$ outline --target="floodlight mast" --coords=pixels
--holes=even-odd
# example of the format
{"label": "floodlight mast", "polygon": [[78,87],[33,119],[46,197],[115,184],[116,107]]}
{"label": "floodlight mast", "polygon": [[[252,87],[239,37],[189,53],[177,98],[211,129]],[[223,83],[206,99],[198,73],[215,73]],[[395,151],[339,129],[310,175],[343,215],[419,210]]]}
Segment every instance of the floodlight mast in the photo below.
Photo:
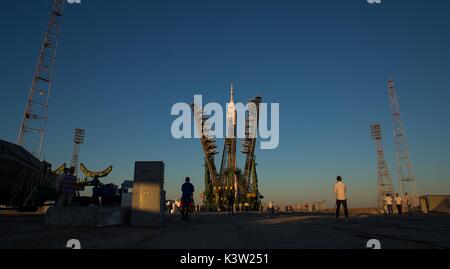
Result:
{"label": "floodlight mast", "polygon": [[384,155],[384,151],[382,143],[382,136],[381,125],[378,123],[376,123],[371,126],[371,132],[372,138],[375,142],[376,146],[377,158],[377,168],[378,190],[378,205],[381,212],[385,211],[384,210],[384,200],[387,194],[393,197],[394,191],[393,186],[388,167],[386,163]]}
{"label": "floodlight mast", "polygon": [[75,170],[74,175],[77,176],[78,174],[78,167],[79,157],[80,145],[84,143],[85,135],[85,130],[83,129],[77,128],[76,130],[75,128],[74,140],[74,144],[72,156],[71,165]]}

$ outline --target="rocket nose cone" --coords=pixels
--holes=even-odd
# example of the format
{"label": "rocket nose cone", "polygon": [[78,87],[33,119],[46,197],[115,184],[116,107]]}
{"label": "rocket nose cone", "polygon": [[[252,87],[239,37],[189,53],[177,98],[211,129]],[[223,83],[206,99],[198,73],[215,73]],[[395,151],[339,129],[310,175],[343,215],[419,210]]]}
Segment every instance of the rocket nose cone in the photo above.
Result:
{"label": "rocket nose cone", "polygon": [[234,85],[235,84],[231,83],[231,86],[230,93],[231,91],[230,96],[230,102],[234,103],[234,96],[235,92],[234,89]]}

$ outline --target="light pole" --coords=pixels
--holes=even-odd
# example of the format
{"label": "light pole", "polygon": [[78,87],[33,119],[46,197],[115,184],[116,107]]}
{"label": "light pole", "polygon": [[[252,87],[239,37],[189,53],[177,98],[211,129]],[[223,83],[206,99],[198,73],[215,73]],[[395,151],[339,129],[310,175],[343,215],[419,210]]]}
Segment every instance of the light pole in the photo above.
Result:
{"label": "light pole", "polygon": [[76,130],[75,128],[74,141],[74,146],[72,155],[71,166],[72,167],[75,169],[74,176],[77,176],[78,172],[78,163],[79,155],[80,145],[84,143],[85,133],[85,131],[86,130],[77,128]]}

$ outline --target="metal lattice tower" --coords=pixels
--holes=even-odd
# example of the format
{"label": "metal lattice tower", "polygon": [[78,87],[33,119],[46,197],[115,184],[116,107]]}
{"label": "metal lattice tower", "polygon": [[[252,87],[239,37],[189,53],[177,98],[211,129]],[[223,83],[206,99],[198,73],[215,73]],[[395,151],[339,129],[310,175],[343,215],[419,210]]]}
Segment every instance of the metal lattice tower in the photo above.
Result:
{"label": "metal lattice tower", "polygon": [[247,192],[246,195],[250,202],[252,208],[257,210],[260,206],[260,197],[256,167],[257,166],[255,152],[257,139],[256,137],[256,133],[259,127],[259,109],[262,98],[259,96],[249,102],[254,105],[254,110],[249,110],[246,116],[246,139],[244,139],[242,153],[246,155],[246,160],[244,170],[244,187]]}
{"label": "metal lattice tower", "polygon": [[76,130],[75,128],[74,141],[74,145],[71,162],[71,167],[75,168],[75,172],[74,175],[77,176],[78,172],[78,167],[79,155],[80,145],[84,143],[85,133],[85,131],[86,130],[77,128]]}
{"label": "metal lattice tower", "polygon": [[419,198],[417,189],[415,176],[413,172],[413,167],[412,163],[410,159],[408,146],[403,122],[401,116],[399,104],[395,86],[393,79],[388,79],[388,89],[390,104],[391,111],[393,116],[393,122],[394,142],[396,150],[397,168],[398,177],[400,184],[400,190],[403,196],[407,191],[411,199],[412,205],[416,207],[419,206]]}
{"label": "metal lattice tower", "polygon": [[205,158],[205,183],[204,202],[208,209],[214,209],[221,201],[221,196],[220,194],[222,187],[217,170],[215,163],[215,155],[218,154],[216,142],[214,138],[210,133],[211,127],[208,123],[209,116],[204,114],[202,107],[194,102],[192,105],[192,110],[194,115],[195,121],[195,125],[199,134],[201,135],[201,139],[200,139]]}
{"label": "metal lattice tower", "polygon": [[47,31],[44,36],[30,91],[28,101],[26,106],[17,141],[17,144],[23,146],[39,159],[41,159],[43,142],[45,133],[48,111],[49,99],[51,91],[56,57],[57,48],[60,40],[61,26],[63,15],[63,8],[65,0],[54,0],[50,17]]}
{"label": "metal lattice tower", "polygon": [[378,204],[381,211],[384,207],[384,200],[387,194],[394,198],[394,190],[389,171],[388,167],[386,163],[384,155],[384,151],[382,143],[382,133],[380,124],[376,123],[371,126],[371,131],[372,139],[375,141],[377,154],[377,167],[378,189]]}

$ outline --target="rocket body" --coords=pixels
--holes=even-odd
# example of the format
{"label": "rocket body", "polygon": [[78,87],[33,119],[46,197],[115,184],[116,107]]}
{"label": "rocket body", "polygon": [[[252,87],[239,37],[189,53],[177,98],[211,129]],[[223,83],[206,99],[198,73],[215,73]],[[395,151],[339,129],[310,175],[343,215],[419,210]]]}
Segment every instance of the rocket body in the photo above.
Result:
{"label": "rocket body", "polygon": [[230,101],[227,107],[226,122],[227,120],[227,138],[235,138],[235,134],[237,122],[236,116],[237,118],[236,107],[234,100],[234,87],[232,83],[231,88],[231,94]]}

